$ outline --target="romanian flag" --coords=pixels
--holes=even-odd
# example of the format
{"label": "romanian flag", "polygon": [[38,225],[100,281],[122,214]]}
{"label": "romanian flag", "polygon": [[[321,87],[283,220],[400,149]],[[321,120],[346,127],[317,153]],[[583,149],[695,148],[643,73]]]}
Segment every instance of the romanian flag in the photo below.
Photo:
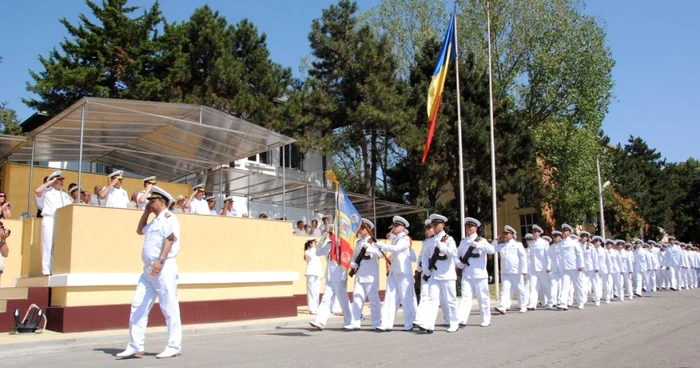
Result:
{"label": "romanian flag", "polygon": [[338,187],[336,201],[336,216],[338,223],[336,227],[338,237],[331,236],[331,259],[347,270],[350,266],[353,252],[353,246],[355,243],[356,233],[360,226],[361,222],[361,215],[355,208],[342,188]]}
{"label": "romanian flag", "polygon": [[435,126],[444,86],[450,61],[456,58],[455,13],[453,13],[436,65],[429,88],[427,100],[427,110],[429,125],[429,129],[422,159],[422,163],[426,160],[434,133]]}

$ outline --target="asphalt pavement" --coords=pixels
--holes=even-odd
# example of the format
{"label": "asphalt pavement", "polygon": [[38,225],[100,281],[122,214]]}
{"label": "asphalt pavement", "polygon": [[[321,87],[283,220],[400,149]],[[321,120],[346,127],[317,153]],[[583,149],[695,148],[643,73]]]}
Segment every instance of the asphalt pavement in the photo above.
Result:
{"label": "asphalt pavement", "polygon": [[387,333],[371,332],[366,325],[362,331],[348,332],[342,330],[342,320],[336,318],[329,322],[327,330],[321,332],[302,324],[252,331],[222,332],[189,336],[184,339],[182,357],[160,360],[154,357],[166,345],[163,337],[147,338],[146,357],[118,361],[112,356],[125,347],[127,341],[99,340],[60,347],[37,344],[36,348],[12,351],[11,345],[0,346],[0,366],[13,367],[164,367],[376,367],[441,367],[459,365],[469,367],[656,367],[700,367],[700,289],[688,291],[655,293],[651,298],[644,297],[622,302],[616,301],[596,307],[591,302],[582,310],[572,308],[567,311],[539,310],[522,313],[512,310],[505,315],[493,314],[491,327],[479,327],[480,319],[475,308],[467,326],[455,333],[446,333],[444,326],[439,326],[433,334],[401,331],[402,321],[397,318],[395,331]]}

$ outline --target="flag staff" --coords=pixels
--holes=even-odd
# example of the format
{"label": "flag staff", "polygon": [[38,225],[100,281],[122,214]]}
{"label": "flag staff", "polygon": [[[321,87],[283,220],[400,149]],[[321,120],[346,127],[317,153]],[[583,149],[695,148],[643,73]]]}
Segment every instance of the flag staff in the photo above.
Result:
{"label": "flag staff", "polygon": [[456,3],[455,6],[454,26],[455,48],[455,61],[456,81],[457,111],[458,119],[457,126],[458,130],[459,174],[460,196],[459,195],[460,209],[460,223],[461,239],[465,238],[464,218],[465,220],[465,197],[464,178],[463,155],[462,132],[460,85],[459,68],[458,38],[457,33]]}
{"label": "flag staff", "polygon": [[[488,58],[489,89],[490,105],[490,136],[491,158],[491,170],[492,192],[492,210],[493,236],[495,240],[498,234],[497,211],[496,170],[494,132],[493,92],[492,77],[492,58],[491,45],[490,20],[489,1],[486,2],[487,22]],[[495,284],[496,300],[500,301],[499,284],[499,263],[498,251],[494,255],[494,276]]]}

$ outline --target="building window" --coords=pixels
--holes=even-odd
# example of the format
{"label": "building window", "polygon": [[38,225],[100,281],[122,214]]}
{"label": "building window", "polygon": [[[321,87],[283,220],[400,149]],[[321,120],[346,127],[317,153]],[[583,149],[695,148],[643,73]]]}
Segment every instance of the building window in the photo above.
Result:
{"label": "building window", "polygon": [[303,170],[303,156],[300,151],[296,144],[293,143],[282,147],[280,151],[280,157],[279,166],[283,166],[283,162],[286,168],[290,168],[294,169]]}
{"label": "building window", "polygon": [[532,226],[536,224],[537,224],[538,219],[538,215],[535,213],[531,213],[533,214],[528,214],[520,215],[520,222],[521,224],[520,229],[521,233],[521,237],[528,233],[532,233]]}
{"label": "building window", "polygon": [[247,161],[252,162],[257,162],[257,163],[270,165],[271,163],[270,158],[271,156],[269,151],[267,151],[249,157],[248,156]]}

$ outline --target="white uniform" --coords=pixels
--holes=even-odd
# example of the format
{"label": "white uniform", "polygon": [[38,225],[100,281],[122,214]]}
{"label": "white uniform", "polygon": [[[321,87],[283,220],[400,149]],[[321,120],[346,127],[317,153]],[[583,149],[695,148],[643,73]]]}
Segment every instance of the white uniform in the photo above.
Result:
{"label": "white uniform", "polygon": [[120,208],[127,208],[130,201],[128,195],[126,191],[123,187],[118,188],[114,187],[110,187],[110,188],[105,198],[105,207]]}
{"label": "white uniform", "polygon": [[682,251],[682,261],[681,274],[682,280],[681,287],[687,289],[689,288],[689,284],[690,282],[689,278],[690,268],[689,269],[690,265],[689,259],[688,252],[689,251],[681,249]]}
{"label": "white uniform", "polygon": [[659,251],[658,255],[659,259],[659,264],[658,283],[659,287],[663,289],[668,289],[670,286],[670,281],[668,277],[668,272],[666,269],[666,249]]}
{"label": "white uniform", "polygon": [[[178,270],[175,258],[179,254],[180,244],[180,234],[179,223],[176,217],[168,211],[164,210],[143,228],[144,240],[142,252],[143,272],[140,278],[132,301],[130,317],[130,337],[129,348],[139,352],[144,351],[144,342],[148,316],[157,296],[159,301],[159,305],[167,323],[168,335],[167,347],[179,351],[181,350],[182,330],[181,325],[177,286]],[[155,276],[151,275],[152,264],[158,262],[165,240],[172,234],[174,238],[171,248],[160,272]]]}
{"label": "white uniform", "polygon": [[605,296],[606,303],[609,304],[612,293],[612,286],[611,269],[612,267],[609,252],[602,246],[594,249],[594,251],[598,259],[599,272],[597,293],[595,293],[595,299],[596,305],[599,305],[601,299],[601,295]]}
{"label": "white uniform", "polygon": [[[426,301],[428,293],[428,283],[423,277],[419,277],[420,281],[419,301],[416,312],[416,319],[413,324],[421,325],[420,317],[425,315],[425,309],[427,305]],[[428,259],[430,258],[430,254],[428,254],[428,248],[426,244],[433,242],[434,236],[428,238],[423,241],[424,246],[421,249],[416,270],[420,276],[422,276],[423,266],[422,260],[425,258]],[[446,305],[446,302],[441,304]],[[424,266],[427,268],[427,265]]]}
{"label": "white uniform", "polygon": [[647,251],[642,248],[634,249],[634,265],[635,287],[635,295],[641,296],[643,286],[647,292],[647,296],[651,296],[650,282],[649,278],[650,264],[649,264],[651,260]]}
{"label": "white uniform", "polygon": [[679,246],[674,244],[670,244],[667,248],[665,256],[666,264],[669,272],[668,276],[670,280],[670,288],[678,290],[679,284],[681,282],[681,278],[680,273],[682,261],[682,251]]}
{"label": "white uniform", "polygon": [[613,248],[608,250],[610,257],[611,267],[611,271],[610,271],[614,286],[614,292],[611,288],[608,298],[612,300],[614,294],[616,293],[621,301],[624,301],[624,291],[622,285],[623,279],[620,272],[621,272],[623,261],[620,252]]}
{"label": "white uniform", "polygon": [[322,275],[322,270],[320,258],[316,253],[316,248],[308,248],[304,253],[306,264],[305,273],[307,289],[307,305],[311,314],[317,314],[318,312],[320,287],[320,283]]}
{"label": "white uniform", "polygon": [[559,259],[558,252],[561,241],[557,242],[553,242],[549,247],[547,251],[547,271],[548,269],[550,287],[547,295],[545,299],[547,299],[547,308],[550,309],[556,304],[558,304],[561,288],[561,274],[559,264]]}
{"label": "white uniform", "polygon": [[72,203],[72,198],[64,191],[49,187],[43,193],[41,197],[42,201],[42,218],[41,231],[42,253],[42,274],[47,275],[52,274],[53,268],[53,257],[52,257],[54,242],[54,231],[55,215],[57,210]]}
{"label": "white uniform", "polygon": [[507,310],[511,307],[513,294],[517,287],[519,304],[521,311],[527,307],[527,291],[525,287],[524,275],[528,273],[527,266],[527,258],[525,249],[521,243],[511,238],[509,242],[497,243],[497,240],[493,240],[495,252],[500,252],[502,257],[502,266],[501,273],[502,279],[501,302],[500,308]]}
{"label": "white uniform", "polygon": [[[599,261],[593,245],[589,243],[583,243],[581,246],[584,262],[584,271],[582,274],[583,291],[584,299],[578,302],[585,304],[588,299],[588,293],[593,289],[594,300],[596,300],[594,295],[600,295],[598,278],[599,266]],[[597,301],[599,301],[598,297]]]}
{"label": "white uniform", "polygon": [[550,282],[550,275],[547,271],[548,267],[548,256],[549,244],[544,239],[540,238],[532,241],[529,250],[529,283],[530,287],[529,294],[529,303],[528,308],[535,309],[540,295],[544,294],[545,296],[548,294],[547,290],[551,289]]}
{"label": "white uniform", "polygon": [[[359,239],[356,243],[352,259],[351,268],[356,269],[352,306],[352,319],[351,326],[355,328],[360,328],[361,324],[362,310],[366,299],[369,298],[372,321],[372,328],[375,329],[380,326],[382,320],[381,311],[381,303],[379,295],[379,264],[378,260],[382,254],[368,235],[365,239]],[[365,249],[365,254],[358,267],[356,261],[362,249]]]}
{"label": "white uniform", "polygon": [[[476,234],[465,237],[460,243],[457,254],[457,267],[462,269],[461,288],[462,295],[458,313],[458,318],[460,325],[466,326],[472,307],[473,296],[476,296],[482,321],[482,325],[489,325],[491,320],[490,305],[490,294],[488,286],[488,274],[486,268],[488,255],[496,253],[494,247]],[[467,252],[470,246],[473,246],[468,266],[460,261]]]}
{"label": "white uniform", "polygon": [[[238,215],[236,211],[232,208],[231,210],[226,211],[225,216],[230,217],[238,217]],[[320,237],[321,235],[320,233],[318,234],[313,233],[315,234],[312,235]]]}
{"label": "white uniform", "polygon": [[381,323],[383,329],[392,329],[395,317],[399,304],[403,307],[404,315],[404,330],[412,330],[416,314],[415,305],[415,294],[411,253],[412,251],[411,240],[405,232],[394,237],[391,245],[381,244],[382,251],[391,253],[391,265],[390,265],[382,314]]}
{"label": "white uniform", "polygon": [[625,249],[621,251],[621,259],[622,263],[621,276],[623,280],[623,286],[627,292],[627,296],[629,299],[633,299],[634,290],[633,286],[634,274],[634,255],[633,251],[629,251]]}
{"label": "white uniform", "polygon": [[650,281],[651,287],[653,292],[657,291],[658,287],[658,271],[660,266],[659,257],[659,252],[658,248],[652,247],[648,250],[651,256],[651,260]]}
{"label": "white uniform", "polygon": [[142,210],[144,210],[147,204],[148,204],[148,200],[146,200],[142,203],[139,203],[139,198],[145,194],[146,192],[145,188],[144,190],[140,191],[136,193],[136,208]]}
{"label": "white uniform", "polygon": [[206,215],[211,215],[211,212],[208,205],[207,201],[203,199],[197,200],[199,199],[193,198],[190,203],[189,212],[189,213],[193,214]]}
{"label": "white uniform", "polygon": [[558,251],[558,255],[562,284],[559,302],[560,307],[564,309],[568,307],[570,291],[572,287],[578,292],[578,296],[579,303],[584,299],[584,295],[579,274],[579,269],[583,267],[583,254],[579,242],[575,236],[571,235],[560,243]]}
{"label": "white uniform", "polygon": [[346,279],[347,275],[346,270],[335,261],[330,258],[331,244],[329,240],[324,247],[316,247],[316,254],[320,256],[324,256],[328,255],[326,271],[326,285],[316,318],[315,323],[321,326],[325,326],[331,312],[331,301],[336,298],[343,312],[344,318],[344,325],[350,325],[352,316],[348,299]]}
{"label": "white uniform", "polygon": [[[426,300],[425,314],[419,317],[424,328],[428,330],[434,330],[435,322],[437,317],[439,304],[442,304],[442,311],[449,310],[449,321],[450,329],[457,329],[459,324],[457,316],[456,283],[457,277],[455,267],[455,259],[457,256],[457,248],[454,240],[443,231],[434,236],[432,242],[423,244],[427,249],[422,258],[423,270],[423,274],[429,276],[428,289]],[[432,256],[436,247],[439,251],[439,256],[436,265],[436,269],[429,269],[429,260]],[[440,303],[443,299],[446,303]],[[445,295],[445,299],[440,298]]]}

